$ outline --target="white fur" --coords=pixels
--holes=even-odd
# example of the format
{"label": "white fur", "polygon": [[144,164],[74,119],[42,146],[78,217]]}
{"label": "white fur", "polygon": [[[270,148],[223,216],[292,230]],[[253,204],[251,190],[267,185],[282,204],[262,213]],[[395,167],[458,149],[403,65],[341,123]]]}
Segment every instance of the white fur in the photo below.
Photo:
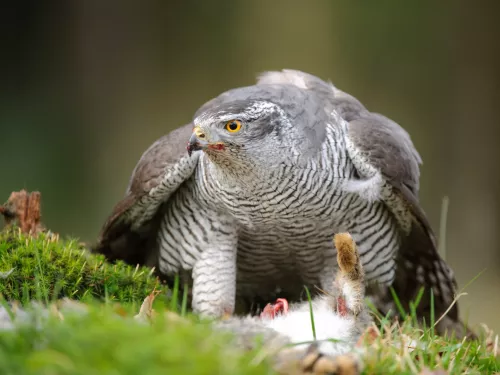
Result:
{"label": "white fur", "polygon": [[[340,342],[322,341],[319,345],[319,350],[323,353],[331,355],[335,355],[342,354],[350,350],[355,343],[356,338],[354,334],[355,330],[355,322],[353,318],[349,317],[342,317],[334,312],[326,299],[314,303],[313,310],[316,338],[317,341],[332,339],[337,340]],[[294,343],[310,342],[305,344],[296,346],[296,348],[303,347],[307,347],[309,343],[314,340],[310,315],[309,304],[306,303],[293,310],[291,309],[287,314],[278,316],[273,319],[263,318],[262,321],[267,327],[271,328],[288,337]]]}
{"label": "white fur", "polygon": [[356,291],[352,285],[347,282],[342,285],[342,290],[344,297],[345,295],[345,300],[347,308],[351,311],[353,311],[357,310],[360,303],[360,295],[359,291]]}

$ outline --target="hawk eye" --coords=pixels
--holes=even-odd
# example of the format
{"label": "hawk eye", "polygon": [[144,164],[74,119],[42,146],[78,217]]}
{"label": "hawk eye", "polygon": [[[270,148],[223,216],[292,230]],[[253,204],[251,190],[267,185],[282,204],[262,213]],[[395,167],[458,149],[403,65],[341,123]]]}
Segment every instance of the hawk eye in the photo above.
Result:
{"label": "hawk eye", "polygon": [[232,120],[227,122],[224,128],[228,131],[232,133],[236,133],[236,132],[240,131],[242,126],[241,121],[237,120]]}

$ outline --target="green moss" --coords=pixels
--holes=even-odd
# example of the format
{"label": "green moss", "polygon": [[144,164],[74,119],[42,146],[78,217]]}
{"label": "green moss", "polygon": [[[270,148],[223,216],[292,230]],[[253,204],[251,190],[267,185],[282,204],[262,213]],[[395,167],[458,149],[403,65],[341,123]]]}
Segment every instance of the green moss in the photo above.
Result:
{"label": "green moss", "polygon": [[26,325],[13,332],[8,332],[0,334],[0,374],[6,375],[33,374],[41,375],[46,374],[70,375],[111,374],[129,375],[144,374],[151,375],[180,374],[261,375],[274,373],[265,361],[257,360],[258,351],[246,352],[233,348],[229,343],[226,335],[214,332],[205,324],[190,322],[185,324],[169,322],[165,319],[156,319],[153,325],[139,323],[129,317],[118,318],[110,308],[92,307],[89,314],[79,316],[66,314],[63,322],[53,317],[44,328],[36,330],[33,325]]}
{"label": "green moss", "polygon": [[35,238],[21,234],[17,229],[13,228],[0,233],[0,271],[4,273],[13,270],[8,276],[0,280],[0,293],[5,299],[25,302],[32,299],[45,300],[67,297],[80,300],[99,299],[105,298],[109,301],[141,303],[144,298],[155,289],[164,291],[165,287],[160,284],[156,277],[152,276],[150,269],[132,267],[120,262],[113,265],[106,263],[103,257],[89,254],[81,244],[74,240],[52,240],[52,236],[44,233]]}

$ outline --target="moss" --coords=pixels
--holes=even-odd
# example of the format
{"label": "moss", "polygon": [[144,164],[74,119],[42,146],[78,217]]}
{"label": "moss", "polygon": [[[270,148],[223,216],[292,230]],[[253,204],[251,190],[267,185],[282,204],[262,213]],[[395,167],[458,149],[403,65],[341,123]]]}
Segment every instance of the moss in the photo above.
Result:
{"label": "moss", "polygon": [[[140,303],[154,289],[166,291],[166,287],[160,284],[159,280],[153,276],[150,269],[132,267],[121,262],[111,265],[105,262],[103,257],[88,253],[83,246],[74,240],[55,240],[53,235],[42,233],[36,238],[22,234],[15,227],[0,233],[0,271],[5,274],[0,283],[0,293],[5,299],[25,302],[32,299],[48,300],[66,297],[79,300],[100,299],[106,298],[110,301]],[[8,276],[4,273],[12,271]],[[167,293],[161,293],[165,297]]]}
{"label": "moss", "polygon": [[152,325],[140,324],[129,316],[118,318],[111,309],[101,306],[90,306],[89,313],[82,315],[65,315],[63,322],[53,316],[43,328],[37,328],[32,324],[23,325],[14,331],[2,333],[0,337],[0,373],[5,375],[32,374],[84,375],[95,374],[146,374],[150,375],[179,374],[199,375],[206,374],[230,375],[235,374],[261,375],[273,373],[269,364],[261,360],[257,360],[258,351],[244,352],[231,346],[225,334],[214,332],[205,324],[188,320],[186,324],[175,324],[164,319],[156,319]]}

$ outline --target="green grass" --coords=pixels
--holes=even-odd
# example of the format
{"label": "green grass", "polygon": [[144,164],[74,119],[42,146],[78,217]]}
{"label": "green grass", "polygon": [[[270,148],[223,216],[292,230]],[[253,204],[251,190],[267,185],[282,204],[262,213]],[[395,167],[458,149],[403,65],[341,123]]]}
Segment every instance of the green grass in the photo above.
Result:
{"label": "green grass", "polygon": [[[370,342],[366,341],[366,347],[367,351],[364,360],[366,373],[384,373],[388,374],[413,373],[419,373],[423,369],[444,369],[450,374],[493,374],[500,371],[500,359],[495,341],[499,339],[490,331],[484,330],[480,332],[480,337],[477,341],[467,340],[458,340],[453,336],[442,337],[435,334],[434,323],[432,319],[428,327],[417,327],[416,307],[418,300],[410,304],[411,311],[401,311],[402,315],[407,317],[400,323],[395,323],[373,311],[377,325],[380,329],[379,336]],[[398,296],[394,295],[397,306],[398,304]]]}
{"label": "green grass", "polygon": [[166,319],[155,319],[154,324],[141,324],[133,320],[131,316],[117,317],[113,309],[103,306],[91,306],[89,314],[79,316],[74,314],[68,315],[61,321],[55,317],[51,318],[43,329],[37,331],[31,323],[14,332],[4,333],[0,336],[0,373],[5,375],[36,374],[83,374],[112,374],[129,375],[146,374],[150,375],[179,374],[271,374],[270,367],[264,362],[256,364],[251,362],[255,357],[254,353],[245,353],[230,346],[226,335],[214,334],[208,325],[199,323],[174,324]]}
{"label": "green grass", "polygon": [[[0,374],[87,374],[270,374],[274,373],[268,360],[263,360],[259,349],[247,352],[234,348],[228,335],[212,331],[207,323],[192,315],[186,309],[187,295],[178,295],[176,287],[172,292],[170,300],[166,300],[166,288],[159,284],[148,269],[138,269],[121,264],[108,266],[101,257],[87,255],[76,240],[51,241],[50,236],[42,235],[36,239],[25,237],[14,229],[0,234],[0,272],[13,271],[6,277],[0,279],[0,294],[8,301],[18,300],[24,306],[31,299],[49,302],[64,296],[85,301],[89,314],[70,314],[61,310],[49,318],[46,325],[38,326],[35,321],[21,326],[18,330],[0,333]],[[500,371],[500,360],[493,355],[494,338],[482,337],[479,341],[467,342],[435,336],[432,327],[425,329],[416,328],[415,312],[418,300],[410,306],[411,311],[405,312],[406,320],[400,325],[391,325],[387,317],[377,316],[380,335],[363,345],[365,374],[405,374],[418,373],[424,368],[448,370],[450,374],[488,374]],[[155,289],[161,291],[154,308],[157,314],[150,324],[141,324],[132,317],[138,313],[142,300]],[[181,322],[166,311],[174,310],[184,317]]]}
{"label": "green grass", "polygon": [[419,373],[423,368],[436,369],[445,369],[451,374],[491,374],[500,371],[500,361],[492,355],[491,351],[485,346],[485,340],[469,342],[465,341],[461,342],[454,339],[433,336],[431,330],[417,330],[413,324],[409,323],[386,330],[385,334],[370,344],[368,353],[364,358],[367,373],[385,373],[389,374],[410,373]]}

